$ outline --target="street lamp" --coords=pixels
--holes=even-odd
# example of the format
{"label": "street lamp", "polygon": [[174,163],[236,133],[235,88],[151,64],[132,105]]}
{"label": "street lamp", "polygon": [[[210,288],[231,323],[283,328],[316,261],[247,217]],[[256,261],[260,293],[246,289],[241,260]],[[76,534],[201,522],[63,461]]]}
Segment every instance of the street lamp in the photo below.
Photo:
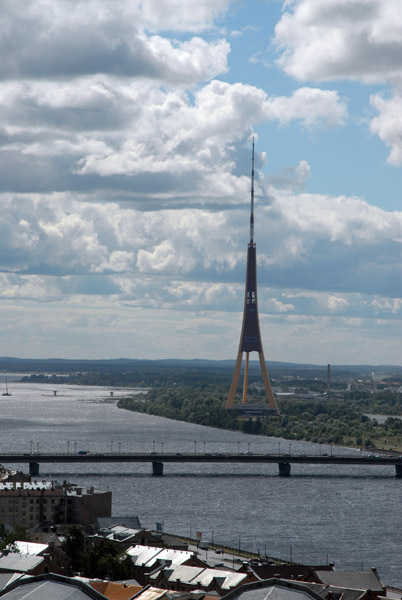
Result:
{"label": "street lamp", "polygon": [[77,454],[77,443],[75,440],[74,445],[74,453]]}
{"label": "street lamp", "polygon": [[113,439],[111,442],[111,453],[113,453]]}
{"label": "street lamp", "polygon": [[291,455],[291,443],[289,443],[289,455]]}
{"label": "street lamp", "polygon": [[281,443],[279,440],[278,445],[278,449],[279,447],[278,453],[280,456],[281,452]]}
{"label": "street lamp", "polygon": [[121,452],[121,443],[119,440],[118,445],[119,443],[119,455]]}
{"label": "street lamp", "polygon": [[69,445],[70,443],[68,439],[67,444],[67,454],[71,453],[69,451]]}
{"label": "street lamp", "polygon": [[161,443],[161,452],[163,455],[163,445],[164,445],[162,441]]}
{"label": "street lamp", "polygon": [[194,454],[196,454],[196,441],[194,441]]}
{"label": "street lamp", "polygon": [[203,444],[204,454],[205,456],[206,450],[206,443],[204,440]]}
{"label": "street lamp", "polygon": [[239,441],[237,442],[238,448],[238,455],[240,452],[240,442]]}

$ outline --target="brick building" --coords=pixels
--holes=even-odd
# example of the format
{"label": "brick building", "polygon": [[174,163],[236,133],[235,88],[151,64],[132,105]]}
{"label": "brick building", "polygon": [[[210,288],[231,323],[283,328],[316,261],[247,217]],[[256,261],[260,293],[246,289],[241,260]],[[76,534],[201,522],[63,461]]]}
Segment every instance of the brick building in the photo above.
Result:
{"label": "brick building", "polygon": [[6,481],[0,483],[0,522],[6,523],[12,526],[20,525],[28,529],[44,522],[57,524],[78,523],[84,525],[93,525],[98,517],[111,517],[112,493],[107,491],[96,490],[92,487],[88,489],[64,482],[36,481],[31,481]]}

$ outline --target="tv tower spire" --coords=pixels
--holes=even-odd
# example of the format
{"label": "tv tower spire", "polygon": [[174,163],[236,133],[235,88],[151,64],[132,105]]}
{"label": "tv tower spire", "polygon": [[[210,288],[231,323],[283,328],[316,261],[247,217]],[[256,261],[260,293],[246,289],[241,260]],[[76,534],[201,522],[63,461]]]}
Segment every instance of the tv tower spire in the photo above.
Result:
{"label": "tv tower spire", "polygon": [[243,320],[238,353],[231,385],[226,403],[226,408],[232,408],[234,403],[243,357],[243,351],[246,354],[242,401],[243,405],[247,403],[247,395],[249,364],[249,354],[254,351],[259,353],[260,368],[265,390],[266,397],[270,411],[279,414],[279,410],[273,393],[268,374],[264,356],[259,323],[257,296],[257,270],[256,247],[254,240],[254,140],[253,138],[252,151],[251,196],[250,231],[250,239],[247,250],[247,263]]}
{"label": "tv tower spire", "polygon": [[253,244],[254,232],[254,138],[253,136],[252,147],[252,160],[251,183],[251,202],[250,223],[250,243]]}

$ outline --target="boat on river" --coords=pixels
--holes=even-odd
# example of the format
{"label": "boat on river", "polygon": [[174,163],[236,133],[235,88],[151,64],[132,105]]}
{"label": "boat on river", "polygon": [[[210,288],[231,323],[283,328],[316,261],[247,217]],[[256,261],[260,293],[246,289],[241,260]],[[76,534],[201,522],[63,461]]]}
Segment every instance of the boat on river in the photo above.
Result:
{"label": "boat on river", "polygon": [[5,392],[2,393],[2,396],[10,396],[13,395],[9,392],[8,387],[8,382],[6,378],[6,388]]}

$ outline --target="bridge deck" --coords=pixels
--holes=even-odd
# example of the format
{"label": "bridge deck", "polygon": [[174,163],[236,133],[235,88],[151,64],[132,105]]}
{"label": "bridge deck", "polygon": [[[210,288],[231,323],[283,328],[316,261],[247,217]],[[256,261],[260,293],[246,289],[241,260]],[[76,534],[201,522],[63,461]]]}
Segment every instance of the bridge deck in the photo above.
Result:
{"label": "bridge deck", "polygon": [[160,462],[165,463],[276,463],[309,464],[330,464],[379,465],[402,465],[402,456],[380,455],[372,456],[362,455],[358,452],[354,455],[318,455],[274,454],[242,454],[220,453],[211,454],[195,453],[90,453],[86,454],[48,453],[14,453],[0,454],[0,463],[103,463],[107,462],[114,463],[146,463]]}

